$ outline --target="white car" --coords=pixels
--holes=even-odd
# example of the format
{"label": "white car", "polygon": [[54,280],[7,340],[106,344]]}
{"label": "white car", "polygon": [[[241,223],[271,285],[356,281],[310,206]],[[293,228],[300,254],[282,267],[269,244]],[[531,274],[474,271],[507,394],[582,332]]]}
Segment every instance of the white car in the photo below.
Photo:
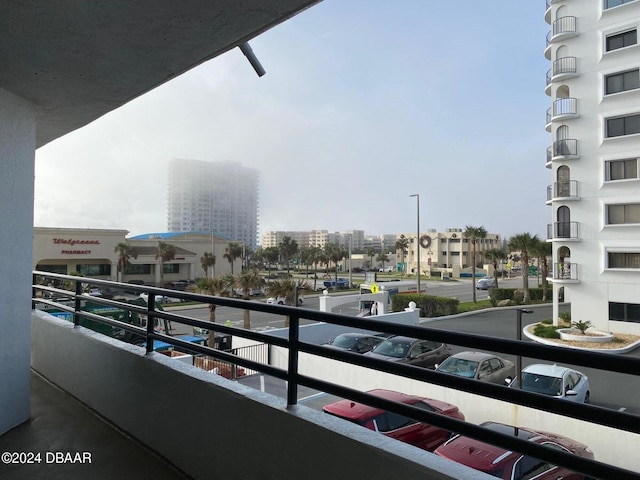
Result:
{"label": "white car", "polygon": [[492,277],[485,277],[481,279],[479,279],[476,283],[476,289],[483,290],[487,290],[490,288],[495,288],[496,286],[496,279]]}
{"label": "white car", "polygon": [[[522,389],[528,391],[542,394],[570,401],[582,403],[589,403],[590,397],[590,389],[588,377],[581,372],[557,365],[541,364],[532,364],[522,369]],[[515,379],[510,386],[516,388],[520,379]]]}
{"label": "white car", "polygon": [[[165,296],[160,296],[156,295],[155,298],[156,302],[163,303],[178,303],[184,301],[182,300],[177,298]],[[145,291],[138,296],[141,298],[146,302],[148,303],[148,300],[149,296]]]}
{"label": "white car", "polygon": [[[266,301],[266,303],[271,304],[285,305],[285,297],[280,296],[278,297],[269,297]],[[303,301],[303,297],[298,297],[298,305],[302,305]]]}

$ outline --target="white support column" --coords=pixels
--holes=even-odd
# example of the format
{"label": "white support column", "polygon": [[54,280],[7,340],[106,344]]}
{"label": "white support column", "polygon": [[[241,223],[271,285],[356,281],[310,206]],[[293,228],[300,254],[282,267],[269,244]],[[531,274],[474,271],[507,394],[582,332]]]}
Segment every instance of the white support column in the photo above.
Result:
{"label": "white support column", "polygon": [[30,415],[30,334],[33,239],[34,175],[36,121],[32,105],[20,98],[0,89],[0,163],[2,170],[0,177],[0,250],[6,254],[0,256],[0,323],[2,330],[0,337],[0,429],[1,434],[29,419]]}

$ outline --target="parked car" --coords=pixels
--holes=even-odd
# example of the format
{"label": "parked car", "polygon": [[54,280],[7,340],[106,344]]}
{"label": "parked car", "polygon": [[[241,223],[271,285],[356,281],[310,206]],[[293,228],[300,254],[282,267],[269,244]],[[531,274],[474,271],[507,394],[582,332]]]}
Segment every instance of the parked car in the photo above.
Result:
{"label": "parked car", "polygon": [[393,336],[386,339],[365,355],[375,358],[433,369],[435,365],[441,362],[451,355],[451,348],[446,344],[428,340],[424,340],[402,336]]}
{"label": "parked car", "polygon": [[[156,295],[155,298],[156,302],[161,303],[178,303],[184,301],[184,300],[173,297]],[[144,292],[139,295],[139,298],[142,298],[145,302],[149,303],[148,302],[149,295],[145,292]]]}
{"label": "parked car", "polygon": [[[538,459],[458,435],[449,440],[434,451],[440,456],[504,480],[555,480],[559,479],[572,480],[586,480],[583,475]],[[539,431],[492,422],[487,422],[480,425],[491,430],[523,439],[590,459],[594,458],[593,452],[585,445],[566,437],[551,433]]]}
{"label": "parked car", "polygon": [[[569,368],[556,365],[540,364],[533,364],[526,367],[522,370],[522,389],[528,391],[542,394],[575,402],[584,403],[589,403],[590,397],[590,388],[588,378],[585,374]],[[509,386],[517,388],[519,380],[517,377]]]}
{"label": "parked car", "polygon": [[387,266],[389,267],[379,268],[378,272],[381,273],[390,273],[395,271],[395,268],[391,266]]}
{"label": "parked car", "polygon": [[[416,446],[425,450],[432,451],[450,437],[450,433],[446,430],[393,413],[363,404],[344,399],[330,404],[323,407],[323,411],[332,415],[342,418],[400,441]],[[427,411],[437,413],[461,420],[465,420],[464,416],[455,405],[428,398],[414,396],[388,390],[378,389],[367,392],[373,395],[393,401],[417,407]]]}
{"label": "parked car", "polygon": [[[266,303],[271,304],[285,305],[286,301],[285,297],[281,296],[277,297],[271,297],[267,298]],[[298,304],[301,305],[303,304],[303,297],[298,297]]]}
{"label": "parked car", "polygon": [[[264,290],[261,286],[260,288],[253,288],[249,289],[249,296],[259,296],[264,294]],[[244,290],[245,289],[239,288],[235,289],[234,290],[234,296],[238,297],[242,297]]]}
{"label": "parked car", "polygon": [[357,353],[365,353],[371,350],[385,339],[382,337],[368,334],[358,333],[345,333],[337,336],[324,345],[327,346]]}
{"label": "parked car", "polygon": [[491,354],[479,352],[461,352],[449,357],[436,367],[436,371],[443,373],[455,375],[476,380],[498,384],[509,384],[515,377],[515,366],[513,362],[507,360]]}
{"label": "parked car", "polygon": [[476,289],[483,290],[487,290],[490,288],[496,288],[496,279],[493,277],[486,277],[479,279],[476,283]]}
{"label": "parked car", "polygon": [[[338,278],[337,281],[337,288],[348,288],[349,286],[349,280],[345,278]],[[324,287],[329,288],[334,288],[336,284],[336,280],[324,280],[323,283]]]}

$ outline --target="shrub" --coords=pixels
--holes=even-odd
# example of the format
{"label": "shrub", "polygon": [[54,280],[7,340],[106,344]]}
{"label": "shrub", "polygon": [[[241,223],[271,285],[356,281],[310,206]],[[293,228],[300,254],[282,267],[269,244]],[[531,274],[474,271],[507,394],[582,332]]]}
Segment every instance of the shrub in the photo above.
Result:
{"label": "shrub", "polygon": [[513,294],[516,289],[512,288],[493,288],[489,289],[489,298],[497,302],[496,303],[502,300],[507,300],[505,299],[512,300],[513,298]]}
{"label": "shrub", "polygon": [[543,338],[560,338],[560,336],[556,329],[560,328],[552,325],[547,325],[540,323],[534,327],[534,335]]}
{"label": "shrub", "polygon": [[553,319],[545,319],[540,322],[541,323],[547,325],[551,325],[553,323]]}
{"label": "shrub", "polygon": [[524,299],[524,291],[522,290],[515,290],[513,294],[513,298],[512,299],[516,305],[519,305],[523,303]]}
{"label": "shrub", "polygon": [[592,325],[590,321],[576,321],[571,323],[572,327],[573,327],[581,332],[581,334],[585,334],[586,330],[590,328]]}
{"label": "shrub", "polygon": [[558,317],[565,322],[570,323],[571,319],[571,312],[569,311],[561,311],[563,312],[559,312]]}
{"label": "shrub", "polygon": [[446,297],[440,297],[422,294],[397,294],[392,296],[392,309],[395,313],[401,311],[408,307],[409,304],[412,300],[420,310],[420,317],[434,317],[441,316],[456,314],[459,300]]}

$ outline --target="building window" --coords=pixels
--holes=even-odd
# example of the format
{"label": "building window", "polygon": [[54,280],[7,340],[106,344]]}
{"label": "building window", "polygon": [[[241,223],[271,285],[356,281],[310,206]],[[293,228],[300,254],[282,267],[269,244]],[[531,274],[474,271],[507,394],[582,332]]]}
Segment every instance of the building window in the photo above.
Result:
{"label": "building window", "polygon": [[111,273],[111,264],[76,264],[76,271],[80,272],[85,276],[109,276]]}
{"label": "building window", "polygon": [[605,161],[605,169],[606,167],[605,175],[606,181],[611,181],[638,178],[638,159],[627,159],[623,160]]}
{"label": "building window", "polygon": [[608,262],[607,264],[608,268],[631,269],[640,269],[640,252],[608,252],[607,255]]}
{"label": "building window", "polygon": [[609,302],[609,320],[618,321],[633,322],[640,323],[640,304],[625,303],[613,302]]}
{"label": "building window", "polygon": [[606,95],[617,93],[624,91],[636,89],[640,87],[640,80],[639,69],[636,69],[628,71],[605,76],[605,93]]}
{"label": "building window", "polygon": [[620,33],[613,34],[606,37],[606,51],[611,51],[637,44],[637,29],[633,29]]}
{"label": "building window", "polygon": [[173,263],[171,264],[164,264],[163,267],[163,273],[178,273],[180,272],[179,268],[181,264],[177,264]]}
{"label": "building window", "polygon": [[640,133],[640,114],[635,114],[626,116],[606,119],[606,137],[609,138]]}
{"label": "building window", "polygon": [[147,275],[151,274],[151,264],[131,264],[125,268],[124,274],[129,275],[133,275],[137,274],[142,275]]}
{"label": "building window", "polygon": [[624,4],[632,2],[636,0],[605,0],[605,9],[607,9],[615,7]]}
{"label": "building window", "polygon": [[640,204],[619,204],[615,205],[607,205],[607,225],[624,224],[636,224],[640,223]]}
{"label": "building window", "polygon": [[66,275],[67,273],[67,265],[54,265],[38,264],[35,270],[47,272],[51,273],[62,274]]}

